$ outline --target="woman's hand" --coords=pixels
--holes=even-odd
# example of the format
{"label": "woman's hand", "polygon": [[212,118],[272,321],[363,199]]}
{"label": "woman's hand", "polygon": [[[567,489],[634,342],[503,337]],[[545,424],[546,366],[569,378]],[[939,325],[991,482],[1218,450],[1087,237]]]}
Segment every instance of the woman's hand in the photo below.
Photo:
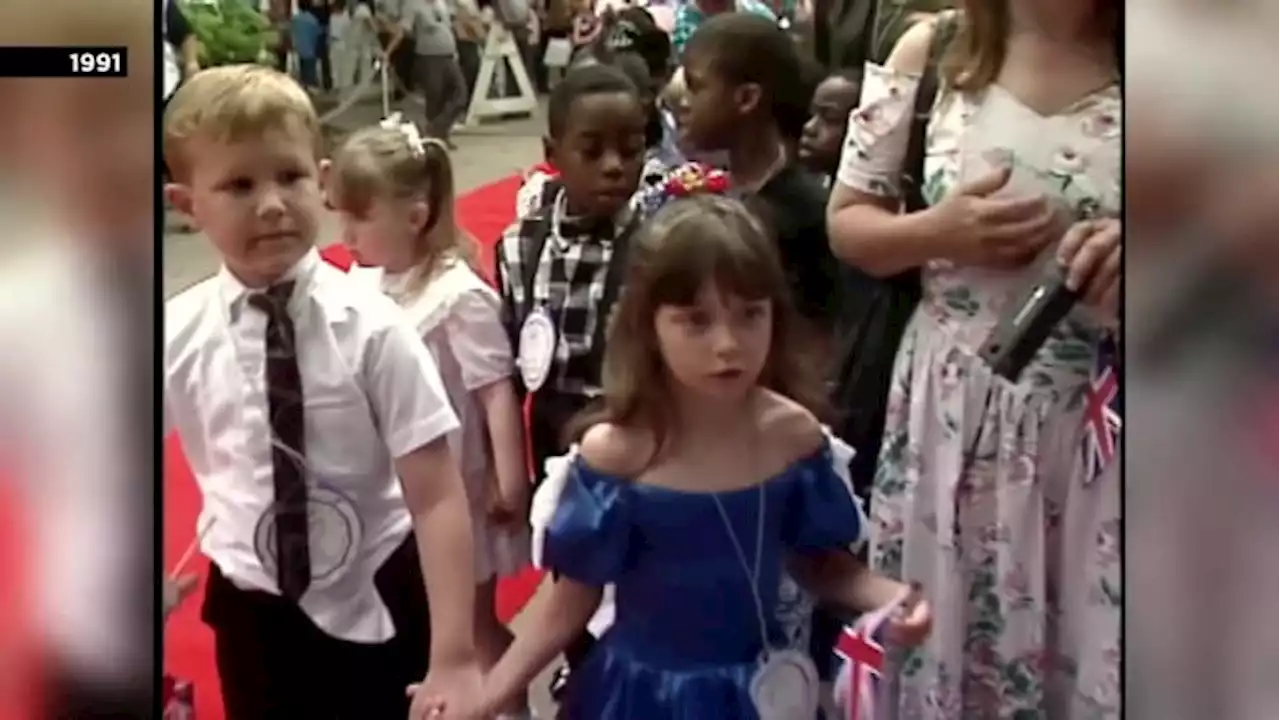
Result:
{"label": "woman's hand", "polygon": [[1099,311],[1111,323],[1117,322],[1119,315],[1119,297],[1121,278],[1122,224],[1118,218],[1081,221],[1072,226],[1063,237],[1058,247],[1057,258],[1068,270],[1066,283],[1068,288],[1079,293],[1082,303]]}
{"label": "woman's hand", "polygon": [[1052,206],[1041,196],[1014,198],[993,198],[989,197],[1008,183],[1012,170],[1006,165],[958,186],[928,212],[933,216],[933,231],[940,240],[942,257],[962,265],[1010,269],[1025,266],[1051,241],[1054,213]]}

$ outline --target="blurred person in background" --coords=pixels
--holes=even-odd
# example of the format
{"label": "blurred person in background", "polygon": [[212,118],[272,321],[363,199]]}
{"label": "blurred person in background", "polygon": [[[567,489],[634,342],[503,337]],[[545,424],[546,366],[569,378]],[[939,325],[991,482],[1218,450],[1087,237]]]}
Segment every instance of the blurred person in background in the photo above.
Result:
{"label": "blurred person in background", "polygon": [[797,159],[807,169],[822,178],[825,186],[830,187],[838,168],[848,126],[848,115],[858,103],[861,89],[861,70],[846,69],[829,74],[818,83],[810,103],[810,115],[802,130],[797,150]]}
{"label": "blurred person in background", "polygon": [[293,48],[298,60],[297,77],[301,84],[310,91],[316,91],[322,88],[319,68],[321,45],[326,32],[315,12],[316,4],[313,0],[297,0],[297,9],[290,19],[290,28]]}
{"label": "blurred person in background", "polygon": [[[11,0],[0,4],[0,45],[125,46],[128,53],[128,78],[0,80],[0,181],[6,208],[1,218],[7,244],[0,253],[0,336],[6,348],[0,363],[0,475],[21,501],[20,514],[31,531],[26,543],[28,577],[7,575],[0,582],[9,596],[33,589],[33,615],[19,617],[37,639],[41,666],[44,710],[15,716],[65,718],[150,717],[153,704],[154,626],[158,613],[155,550],[154,278],[154,120],[157,103],[153,73],[156,3],[139,1],[104,4],[95,0]],[[17,631],[4,633],[0,656],[17,651]],[[14,671],[13,657],[0,657],[6,675]]]}
{"label": "blurred person in background", "polygon": [[425,102],[424,126],[427,134],[444,142],[449,149],[456,149],[450,138],[454,124],[466,111],[468,95],[466,83],[459,62],[457,40],[454,34],[453,12],[445,0],[405,0],[401,17],[388,42],[387,54],[393,56],[399,47],[406,44],[413,48],[416,85],[423,91]]}
{"label": "blurred person in background", "polygon": [[342,94],[368,79],[373,70],[374,60],[378,52],[377,32],[371,8],[366,0],[334,0],[330,19],[329,44],[334,76],[334,87]]}
{"label": "blurred person in background", "polygon": [[453,28],[457,43],[458,60],[464,78],[468,99],[473,95],[481,64],[483,48],[487,37],[488,27],[479,4],[474,0],[457,0],[454,4],[454,15]]}
{"label": "blurred person in background", "polygon": [[675,53],[678,58],[697,29],[710,17],[729,12],[744,12],[756,14],[777,21],[777,17],[771,5],[761,0],[686,0],[678,5],[674,17],[674,26],[671,32],[671,41]]}
{"label": "blurred person in background", "polygon": [[163,26],[163,40],[161,49],[164,63],[164,100],[168,99],[182,81],[187,79],[200,70],[199,56],[200,44],[186,16],[177,0],[163,0],[162,18]]}
{"label": "blurred person in background", "polygon": [[329,44],[330,34],[330,23],[333,0],[315,0],[312,11],[319,23],[321,30],[317,45],[318,74],[321,87],[326,91],[333,89],[333,70]]}
{"label": "blurred person in background", "polygon": [[275,58],[275,67],[284,73],[289,71],[289,57],[293,49],[291,22],[293,14],[293,0],[269,0],[267,15],[269,21],[276,34],[275,45],[273,49]]}
{"label": "blurred person in background", "polygon": [[[163,34],[161,49],[163,60],[163,101],[166,103],[181,83],[199,71],[200,67],[199,61],[200,43],[179,3],[175,0],[163,0],[162,12]],[[175,215],[171,226],[166,216],[166,228],[178,232],[190,232],[191,226],[185,219]],[[164,178],[168,176],[168,168],[162,164]],[[166,205],[166,211],[170,208]]]}
{"label": "blurred person in background", "polygon": [[[870,502],[872,565],[893,577],[922,582],[936,610],[935,632],[920,652],[895,656],[888,682],[890,717],[951,719],[1000,717],[1115,718],[1120,716],[1120,484],[1116,455],[1095,461],[1087,443],[1095,406],[1090,378],[1118,329],[1120,266],[1120,176],[1121,106],[1117,49],[1118,6],[1094,0],[967,0],[959,11],[914,26],[904,35],[883,67],[869,64],[830,202],[830,238],[836,255],[872,276],[889,277],[920,267],[924,295],[905,331],[894,367],[882,447]],[[1016,384],[995,376],[976,354],[1005,308],[1043,263],[1056,261],[1068,267],[1068,286],[1081,292],[1079,306],[1061,323]],[[926,210],[901,214],[902,177],[919,79],[947,22],[958,22],[958,37],[941,54],[940,92],[923,102],[931,109],[923,175]]]}
{"label": "blurred person in background", "polygon": [[399,33],[400,26],[410,0],[374,0],[374,9],[377,23],[381,31],[380,36],[383,48],[381,60],[385,66],[391,70],[394,78],[392,93],[392,100],[397,103],[404,98],[406,92],[415,89],[414,66],[414,39],[410,36],[402,36],[398,42],[391,42]]}

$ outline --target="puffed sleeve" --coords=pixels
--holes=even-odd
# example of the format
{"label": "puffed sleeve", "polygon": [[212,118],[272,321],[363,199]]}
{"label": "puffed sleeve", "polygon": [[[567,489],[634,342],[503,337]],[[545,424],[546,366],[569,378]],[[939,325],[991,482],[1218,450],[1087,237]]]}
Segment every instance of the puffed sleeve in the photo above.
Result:
{"label": "puffed sleeve", "polygon": [[841,547],[857,550],[865,540],[866,517],[860,498],[854,493],[849,464],[855,454],[853,448],[827,431],[824,446],[813,455],[797,463],[782,529],[784,543],[792,549],[801,552],[813,552]]}
{"label": "puffed sleeve", "polygon": [[861,103],[850,115],[845,141],[837,174],[838,182],[858,191],[884,197],[901,197],[900,177],[906,153],[919,76],[905,73],[869,63],[865,67]]}
{"label": "puffed sleeve", "polygon": [[458,428],[459,421],[451,406],[435,361],[402,312],[389,298],[373,295],[384,312],[385,322],[371,336],[364,350],[364,374],[368,396],[372,410],[392,457],[398,459]]}
{"label": "puffed sleeve", "polygon": [[535,566],[593,586],[611,584],[625,569],[631,534],[626,481],[593,471],[582,461],[575,446],[567,456],[547,459],[546,478],[535,494],[530,511],[532,555]]}
{"label": "puffed sleeve", "polygon": [[502,302],[496,291],[478,281],[475,286],[462,291],[454,302],[447,324],[447,336],[450,347],[461,368],[462,379],[466,390],[471,391],[510,377],[514,365],[507,331],[502,322]]}

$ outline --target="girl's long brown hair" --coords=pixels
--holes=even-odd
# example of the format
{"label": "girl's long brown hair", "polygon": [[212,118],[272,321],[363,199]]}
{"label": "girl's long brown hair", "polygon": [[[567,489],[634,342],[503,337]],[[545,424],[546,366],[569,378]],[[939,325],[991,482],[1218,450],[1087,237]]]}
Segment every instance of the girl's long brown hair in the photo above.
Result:
{"label": "girl's long brown hair", "polygon": [[[1009,0],[960,0],[957,4],[960,10],[957,36],[944,56],[940,66],[941,74],[948,84],[961,91],[970,92],[984,89],[995,81],[1005,61],[1007,38],[1010,31]],[[1095,20],[1099,28],[1112,33],[1116,41],[1118,68],[1120,64],[1120,0],[1094,0]]]}
{"label": "girl's long brown hair", "polygon": [[455,182],[447,148],[440,141],[426,140],[420,153],[401,130],[379,126],[361,129],[352,134],[334,155],[331,173],[332,199],[335,208],[360,217],[367,215],[376,200],[422,198],[426,201],[430,215],[413,249],[416,266],[407,284],[410,293],[419,292],[448,258],[458,258],[475,267],[475,240],[457,224],[455,209]]}
{"label": "girl's long brown hair", "polygon": [[703,195],[676,200],[663,208],[633,237],[626,283],[608,326],[602,376],[603,404],[574,423],[577,436],[592,425],[603,421],[653,432],[656,449],[663,450],[670,422],[670,386],[658,346],[654,318],[660,306],[691,306],[709,281],[726,293],[750,300],[769,300],[772,306],[772,341],[758,384],[798,401],[816,413],[823,414],[822,389],[804,359],[805,348],[797,339],[797,319],[774,239],[759,218],[739,201],[716,195]]}

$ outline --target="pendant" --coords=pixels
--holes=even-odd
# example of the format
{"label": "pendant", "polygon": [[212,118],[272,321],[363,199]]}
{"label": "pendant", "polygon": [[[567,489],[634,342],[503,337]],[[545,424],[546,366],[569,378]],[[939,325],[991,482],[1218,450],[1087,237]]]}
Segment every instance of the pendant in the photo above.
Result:
{"label": "pendant", "polygon": [[553,360],[556,343],[556,330],[547,312],[542,308],[537,308],[531,312],[522,325],[519,335],[519,343],[517,364],[523,384],[529,393],[535,393],[546,381]]}
{"label": "pendant", "polygon": [[795,650],[768,650],[764,655],[750,681],[749,692],[753,704],[761,720],[812,720],[817,717],[820,703],[820,681],[816,667],[809,655]]}

